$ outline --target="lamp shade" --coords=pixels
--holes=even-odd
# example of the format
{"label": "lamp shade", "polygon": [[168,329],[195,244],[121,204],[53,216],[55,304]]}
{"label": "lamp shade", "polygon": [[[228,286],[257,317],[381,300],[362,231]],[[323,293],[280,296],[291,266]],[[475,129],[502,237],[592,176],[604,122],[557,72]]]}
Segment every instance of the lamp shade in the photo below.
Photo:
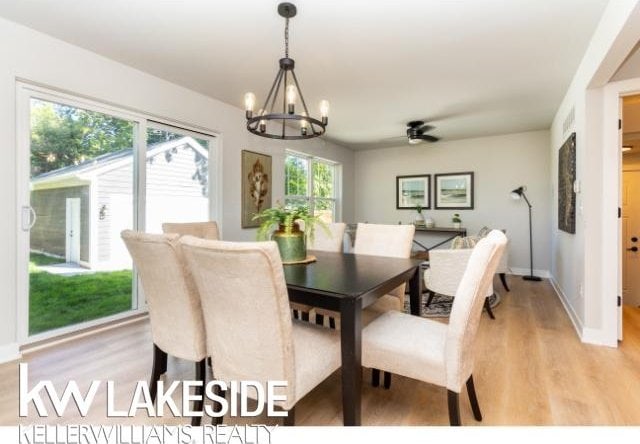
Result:
{"label": "lamp shade", "polygon": [[524,193],[525,188],[524,186],[520,186],[520,187],[511,191],[511,197],[516,200],[517,200],[521,198],[523,193]]}

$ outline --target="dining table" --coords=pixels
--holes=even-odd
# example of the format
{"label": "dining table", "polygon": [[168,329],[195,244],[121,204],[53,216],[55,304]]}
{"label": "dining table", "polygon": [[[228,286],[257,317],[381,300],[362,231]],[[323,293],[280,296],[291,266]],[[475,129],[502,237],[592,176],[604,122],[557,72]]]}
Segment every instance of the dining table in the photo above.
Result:
{"label": "dining table", "polygon": [[283,266],[290,301],[340,312],[342,400],[343,408],[343,421],[345,426],[357,426],[361,424],[362,355],[362,310],[403,283],[409,282],[410,304],[411,315],[420,315],[421,290],[420,261],[415,259],[333,252],[311,251],[307,253],[317,258],[314,262],[302,264],[291,264]]}

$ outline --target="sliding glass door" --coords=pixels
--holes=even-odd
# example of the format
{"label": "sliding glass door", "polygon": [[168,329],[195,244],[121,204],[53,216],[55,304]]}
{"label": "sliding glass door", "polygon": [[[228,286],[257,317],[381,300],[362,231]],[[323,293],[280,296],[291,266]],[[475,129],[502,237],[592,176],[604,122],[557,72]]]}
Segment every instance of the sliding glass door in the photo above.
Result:
{"label": "sliding glass door", "polygon": [[206,221],[214,217],[210,203],[213,190],[210,165],[215,164],[215,137],[150,121],[143,116],[27,85],[18,87],[19,216],[21,220],[18,232],[19,306],[20,337],[23,342],[38,340],[123,317],[145,309],[144,295],[138,290],[131,258],[120,236],[121,230],[130,229],[160,233],[164,222]]}

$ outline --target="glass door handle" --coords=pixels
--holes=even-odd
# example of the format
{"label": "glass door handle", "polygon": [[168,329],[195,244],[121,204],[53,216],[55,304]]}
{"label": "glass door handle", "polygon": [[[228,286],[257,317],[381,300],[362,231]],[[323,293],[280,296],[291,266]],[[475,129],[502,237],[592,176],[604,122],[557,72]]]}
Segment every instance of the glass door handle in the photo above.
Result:
{"label": "glass door handle", "polygon": [[35,223],[37,218],[36,213],[31,206],[26,205],[22,206],[21,219],[22,231],[29,231],[33,227]]}

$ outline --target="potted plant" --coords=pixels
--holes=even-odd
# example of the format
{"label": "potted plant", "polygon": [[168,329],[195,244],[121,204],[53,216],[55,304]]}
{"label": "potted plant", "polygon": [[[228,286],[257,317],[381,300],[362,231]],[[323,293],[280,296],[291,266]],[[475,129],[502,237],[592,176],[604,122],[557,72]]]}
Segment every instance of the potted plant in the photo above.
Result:
{"label": "potted plant", "polygon": [[462,221],[461,220],[460,215],[457,213],[455,213],[452,218],[452,220],[454,228],[459,229],[461,226]]}
{"label": "potted plant", "polygon": [[[307,205],[289,206],[284,206],[278,203],[276,206],[262,211],[254,216],[252,220],[260,220],[261,223],[257,233],[258,241],[273,240],[277,243],[281,256],[283,262],[292,262],[301,261],[306,258],[306,244],[307,240],[314,240],[315,224],[317,223],[326,228],[318,216],[310,215]],[[300,228],[299,221],[302,221],[304,225],[304,231]]]}
{"label": "potted plant", "polygon": [[422,211],[423,207],[419,204],[415,207],[417,214],[414,219],[414,224],[417,226],[424,226],[425,224],[425,220],[423,214],[422,216]]}

